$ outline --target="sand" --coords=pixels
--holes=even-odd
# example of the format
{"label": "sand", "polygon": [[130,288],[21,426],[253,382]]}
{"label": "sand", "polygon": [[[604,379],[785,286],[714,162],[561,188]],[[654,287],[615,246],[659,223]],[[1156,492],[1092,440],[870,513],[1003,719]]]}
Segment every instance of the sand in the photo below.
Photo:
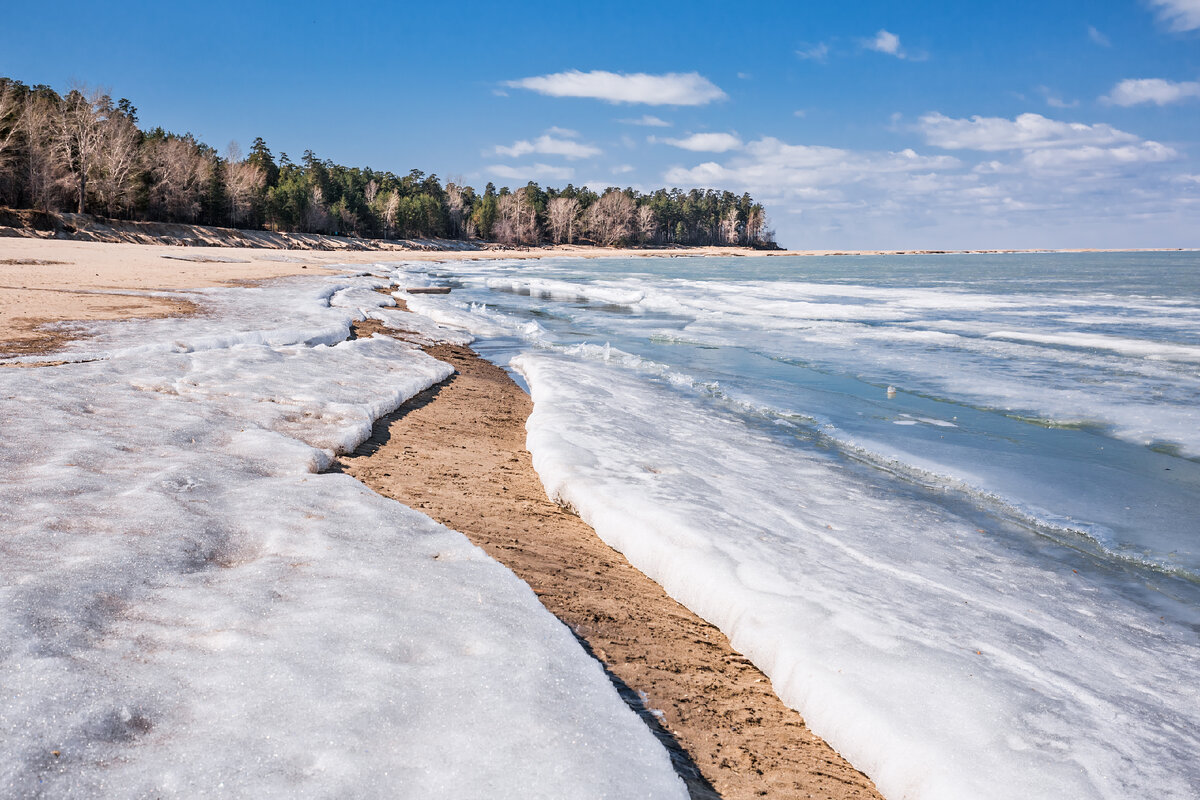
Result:
{"label": "sand", "polygon": [[[493,249],[469,251],[310,251],[220,247],[189,247],[0,237],[0,356],[45,354],[79,335],[67,323],[74,321],[159,317],[193,312],[197,309],[186,299],[186,290],[242,283],[325,270],[329,265],[362,264],[402,260],[445,261],[485,258],[537,258],[552,255],[587,257],[612,256],[614,250],[575,246],[515,250]],[[618,251],[623,255],[662,255],[662,250]],[[711,254],[716,248],[700,248],[672,253]],[[151,296],[156,291],[180,292],[184,295],[167,298]]]}
{"label": "sand", "polygon": [[[631,566],[620,553],[605,545],[581,519],[548,500],[525,447],[525,422],[533,407],[529,398],[503,370],[479,358],[469,348],[441,345],[427,348],[428,353],[453,365],[458,372],[451,379],[416,397],[376,424],[372,437],[337,466],[375,490],[419,510],[467,536],[530,585],[547,608],[569,626],[636,705],[639,697],[661,727],[682,776],[692,776],[693,797],[754,798],[763,797],[880,798],[872,783],[806,727],[801,716],[778,700],[767,677],[732,647],[724,634],[670,598],[661,587]],[[387,334],[382,324],[359,325],[358,335]]]}

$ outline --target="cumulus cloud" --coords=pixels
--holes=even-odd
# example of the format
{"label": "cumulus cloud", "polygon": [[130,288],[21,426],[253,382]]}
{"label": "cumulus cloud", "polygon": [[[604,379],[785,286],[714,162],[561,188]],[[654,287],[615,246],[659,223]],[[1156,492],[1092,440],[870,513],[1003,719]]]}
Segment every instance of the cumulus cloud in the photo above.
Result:
{"label": "cumulus cloud", "polygon": [[920,117],[920,128],[929,144],[948,149],[990,152],[1016,151],[1020,154],[1015,166],[1030,174],[1061,173],[1097,173],[1116,168],[1167,161],[1179,157],[1172,148],[1102,124],[1068,123],[1050,119],[1037,114],[1023,114],[1014,119],[974,117],[967,119],[952,119],[936,112]]}
{"label": "cumulus cloud", "polygon": [[1154,78],[1152,79],[1125,79],[1116,84],[1107,96],[1100,98],[1102,102],[1126,107],[1144,103],[1153,103],[1160,106],[1185,100],[1191,98],[1200,98],[1200,82],[1176,82]]}
{"label": "cumulus cloud", "polygon": [[672,123],[655,116],[648,114],[636,119],[618,119],[618,123],[648,127],[671,127]]}
{"label": "cumulus cloud", "polygon": [[737,149],[742,146],[742,141],[733,133],[695,133],[681,139],[665,139],[661,141],[679,148],[695,152],[710,152],[719,153]]}
{"label": "cumulus cloud", "polygon": [[774,137],[765,137],[745,145],[741,154],[725,164],[709,161],[691,168],[675,167],[667,172],[666,181],[673,185],[693,185],[717,188],[722,187],[754,188],[775,195],[817,197],[843,185],[885,181],[888,177],[933,170],[958,168],[960,161],[952,156],[922,156],[910,149],[894,152],[863,152],[825,146],[788,144]]}
{"label": "cumulus cloud", "polygon": [[869,49],[901,58],[905,58],[905,54],[901,46],[899,36],[890,32],[885,29],[881,29],[874,38],[865,42],[865,46]]}
{"label": "cumulus cloud", "polygon": [[919,128],[928,143],[946,149],[961,149],[985,151],[998,151],[1054,147],[1114,145],[1139,141],[1139,137],[1104,124],[1069,123],[1050,119],[1035,113],[1022,114],[1014,119],[974,116],[969,119],[951,118],[935,112],[920,117]]}
{"label": "cumulus cloud", "polygon": [[1171,31],[1183,32],[1200,29],[1200,0],[1150,0],[1150,4],[1157,9],[1159,18]]}
{"label": "cumulus cloud", "polygon": [[579,136],[576,132],[558,128],[551,128],[549,132],[533,140],[520,140],[509,146],[497,145],[494,149],[494,154],[514,158],[518,158],[528,154],[555,155],[574,160],[596,156],[603,152],[599,148],[576,141],[565,136]]}
{"label": "cumulus cloud", "polygon": [[531,90],[549,96],[591,98],[616,103],[686,106],[698,106],[728,98],[726,93],[706,78],[695,72],[658,74],[634,73],[629,74],[600,71],[583,72],[578,70],[569,71],[504,82],[507,87]]}
{"label": "cumulus cloud", "polygon": [[487,172],[496,177],[515,181],[544,180],[566,181],[573,177],[574,171],[568,167],[561,167],[539,163],[526,166],[492,165],[486,168]]}
{"label": "cumulus cloud", "polygon": [[[1014,247],[1049,241],[1070,247],[1064,230],[1085,228],[1115,236],[1115,231],[1138,228],[1149,220],[1169,232],[1176,229],[1200,201],[1195,183],[1179,181],[1178,153],[1166,146],[1103,126],[1080,126],[1048,120],[1036,126],[1006,119],[1007,131],[928,114],[926,122],[950,143],[973,145],[956,154],[921,153],[912,149],[872,151],[786,142],[770,136],[747,142],[739,149],[720,156],[697,157],[697,163],[674,165],[662,175],[666,184],[746,191],[766,204],[788,244],[799,238],[802,246],[862,247],[925,246],[981,246],[996,237]],[[946,121],[968,123],[963,130],[955,130]]]}

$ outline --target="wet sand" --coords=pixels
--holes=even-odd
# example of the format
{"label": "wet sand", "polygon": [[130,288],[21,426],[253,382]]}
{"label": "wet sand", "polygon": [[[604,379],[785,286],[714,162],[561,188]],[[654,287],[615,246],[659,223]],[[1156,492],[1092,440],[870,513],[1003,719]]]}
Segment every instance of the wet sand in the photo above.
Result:
{"label": "wet sand", "polygon": [[[880,798],[871,781],[808,730],[801,716],[775,697],[768,678],[731,647],[725,635],[680,605],[601,540],[581,519],[548,500],[525,447],[525,421],[533,407],[529,398],[504,371],[462,347],[438,344],[425,350],[456,367],[452,378],[416,397],[376,424],[372,437],[336,466],[385,496],[392,497],[461,532],[528,583],[549,610],[570,627],[636,705],[639,697],[653,719],[658,720],[682,775],[692,777],[693,797],[754,798]],[[387,334],[382,324],[360,324],[357,335]]]}

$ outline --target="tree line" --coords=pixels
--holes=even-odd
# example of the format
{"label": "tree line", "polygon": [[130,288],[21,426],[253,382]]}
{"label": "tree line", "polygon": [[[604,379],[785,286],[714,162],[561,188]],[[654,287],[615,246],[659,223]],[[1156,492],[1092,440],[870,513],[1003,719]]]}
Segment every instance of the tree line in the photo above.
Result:
{"label": "tree line", "polygon": [[137,109],[125,98],[114,101],[106,92],[77,86],[63,96],[44,84],[31,86],[0,76],[0,206],[96,214],[104,217],[379,238],[438,238],[475,239],[513,245],[590,242],[606,246],[650,244],[775,246],[763,207],[746,194],[696,189],[659,189],[646,195],[631,188],[610,187],[601,192],[569,184],[560,190],[532,183],[513,189],[488,183],[481,193],[459,180],[442,181],[415,168],[405,175],[340,165],[305,151],[297,163],[281,152],[277,158],[259,137],[244,155],[234,142],[222,153],[191,135],[138,127]]}

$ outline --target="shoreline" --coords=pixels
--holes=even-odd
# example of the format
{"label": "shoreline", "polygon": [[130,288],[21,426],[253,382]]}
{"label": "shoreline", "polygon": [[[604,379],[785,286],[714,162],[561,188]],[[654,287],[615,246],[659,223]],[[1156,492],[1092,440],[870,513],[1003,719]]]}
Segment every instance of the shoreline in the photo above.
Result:
{"label": "shoreline", "polygon": [[[537,529],[547,520],[576,529],[571,555],[534,554],[540,575],[513,565],[506,555],[519,549],[502,535],[480,545],[531,585],[540,598],[554,597],[564,609],[550,609],[572,628],[584,648],[602,663],[624,697],[657,721],[682,778],[698,770],[689,782],[694,797],[757,798],[765,785],[787,796],[798,791],[833,799],[879,796],[870,780],[809,731],[799,714],[781,703],[760,671],[730,647],[724,634],[666,596],[662,588],[631,566],[577,517],[550,503],[524,449],[524,422],[532,402],[505,372],[469,351],[456,355],[460,375],[466,365],[486,375],[482,382],[525,404],[523,412],[510,416],[501,434],[521,466],[522,489],[478,481],[497,496],[510,495],[526,506],[506,518],[508,528]],[[15,293],[11,281],[0,281],[0,358],[50,352],[76,336],[68,327],[52,325],[72,319],[114,319],[197,313],[201,307],[185,300],[188,293],[205,286],[251,285],[266,278],[324,273],[324,266],[346,263],[353,254],[370,264],[379,260],[377,253],[305,253],[302,259],[181,260],[164,256],[210,255],[212,249],[19,240],[34,247],[11,248],[12,239],[0,241],[0,261],[31,261],[0,266],[31,271]],[[456,475],[472,460],[455,434],[435,426],[425,446],[467,461],[447,471]],[[434,513],[427,500],[411,500],[410,505],[471,536],[472,520]],[[462,506],[463,484],[455,478],[441,487],[445,510]],[[475,259],[480,253],[408,253],[423,260]],[[598,563],[619,583],[599,587]],[[470,402],[479,413],[493,411],[496,405],[474,397]],[[482,492],[472,502],[495,506],[496,498]],[[705,693],[719,685],[720,702],[710,703]],[[658,643],[641,638],[666,631],[670,633]],[[388,418],[376,422],[374,430],[386,432]],[[99,298],[98,305],[81,304],[81,299]],[[490,258],[507,258],[510,254],[491,251]],[[401,449],[412,440],[395,436]],[[618,600],[628,604],[620,609],[607,605]],[[499,429],[493,424],[484,424],[485,433]],[[558,581],[569,572],[572,583]],[[12,313],[15,298],[21,314]]]}
{"label": "shoreline", "polygon": [[70,322],[175,316],[196,311],[186,295],[204,287],[246,285],[272,278],[302,275],[307,271],[392,261],[451,262],[469,260],[519,260],[558,257],[597,258],[676,258],[702,256],[741,258],[902,255],[1140,252],[1181,252],[1184,248],[1124,250],[1084,249],[1054,250],[759,250],[743,247],[643,248],[607,248],[577,245],[559,245],[534,248],[428,249],[274,249],[261,247],[207,246],[86,241],[29,237],[0,237],[0,358],[46,354],[79,337],[70,330]]}
{"label": "shoreline", "polygon": [[[801,715],[778,700],[768,677],[730,645],[726,635],[668,596],[663,588],[629,564],[576,515],[549,500],[525,448],[525,423],[533,402],[502,369],[465,347],[444,344],[422,347],[426,353],[455,367],[456,373],[376,422],[371,437],[352,453],[340,457],[331,469],[349,474],[377,492],[419,510],[464,535],[528,584],[549,611],[561,620],[601,664],[628,703],[659,733],[694,797],[739,800],[764,796],[808,796],[835,799],[881,797],[873,783],[808,728]],[[358,336],[405,334],[376,322],[355,324]]]}

